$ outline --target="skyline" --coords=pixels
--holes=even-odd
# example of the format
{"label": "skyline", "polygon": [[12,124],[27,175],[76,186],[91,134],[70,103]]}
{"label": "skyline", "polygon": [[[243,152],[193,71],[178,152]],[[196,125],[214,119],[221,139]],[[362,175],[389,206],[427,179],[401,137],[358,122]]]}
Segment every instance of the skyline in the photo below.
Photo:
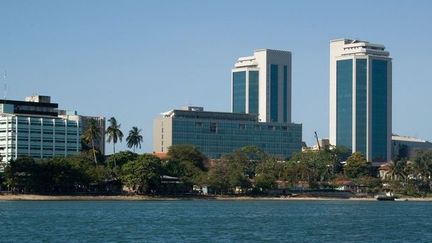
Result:
{"label": "skyline", "polygon": [[[160,3],[145,3],[130,1],[121,4],[105,1],[93,2],[77,1],[73,3],[44,1],[36,3],[1,3],[3,12],[0,16],[0,29],[4,34],[0,41],[0,72],[7,71],[7,98],[21,100],[32,94],[49,95],[62,109],[75,110],[84,115],[103,115],[108,119],[112,116],[116,116],[125,134],[133,125],[143,129],[144,143],[140,152],[151,152],[153,119],[163,112],[189,104],[203,107],[209,111],[230,111],[230,81],[231,69],[238,57],[250,55],[253,50],[261,48],[280,49],[292,52],[292,122],[303,124],[303,139],[309,145],[314,144],[313,131],[317,131],[321,138],[328,137],[329,44],[331,39],[342,38],[355,38],[385,45],[393,59],[393,133],[432,140],[432,130],[429,126],[432,114],[427,114],[429,101],[428,92],[432,87],[427,71],[432,62],[429,57],[430,52],[421,48],[429,43],[432,38],[422,27],[432,20],[429,14],[431,3],[425,2],[390,4],[386,1],[380,2],[366,1],[363,5],[373,4],[367,19],[362,19],[362,13],[349,11],[340,8],[342,1],[336,1],[331,4],[312,1],[305,3],[288,3],[276,1],[271,4],[238,2],[208,3],[204,6],[199,1],[173,2],[166,6]],[[356,8],[357,4],[343,2],[345,8]],[[107,145],[107,154],[111,152],[113,146]],[[125,141],[117,149],[126,149]],[[362,20],[344,22],[340,19]],[[118,90],[120,95],[111,97]]]}

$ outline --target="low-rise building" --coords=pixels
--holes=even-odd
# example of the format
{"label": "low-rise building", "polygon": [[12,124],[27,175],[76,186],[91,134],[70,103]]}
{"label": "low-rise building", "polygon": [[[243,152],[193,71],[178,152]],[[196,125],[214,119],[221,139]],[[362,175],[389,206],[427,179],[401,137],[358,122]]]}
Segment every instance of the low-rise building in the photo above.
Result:
{"label": "low-rise building", "polygon": [[218,158],[245,146],[255,146],[263,150],[267,153],[283,159],[290,157],[293,153],[301,151],[302,128],[301,124],[290,123],[258,122],[258,116],[254,114],[204,111],[203,107],[188,107],[185,109],[172,110],[162,114],[162,116],[155,119],[154,123],[153,146],[156,153],[167,152],[170,145],[185,144],[190,144],[195,146],[208,157],[212,159]]}
{"label": "low-rise building", "polygon": [[432,143],[426,140],[415,138],[416,137],[405,136],[395,135],[395,133],[392,137],[392,156],[393,158],[398,157],[405,157],[411,159],[415,157],[418,150],[432,150]]}

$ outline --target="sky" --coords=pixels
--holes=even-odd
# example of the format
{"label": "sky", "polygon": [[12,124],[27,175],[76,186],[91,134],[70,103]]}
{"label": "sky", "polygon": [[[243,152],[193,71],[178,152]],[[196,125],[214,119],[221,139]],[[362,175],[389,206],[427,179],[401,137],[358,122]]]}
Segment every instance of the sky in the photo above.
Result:
{"label": "sky", "polygon": [[[10,99],[21,100],[30,95],[50,95],[53,102],[59,103],[60,108],[77,111],[81,115],[113,116],[118,120],[125,136],[133,125],[141,128],[144,139],[140,152],[152,152],[153,119],[163,112],[188,105],[202,106],[208,111],[230,111],[230,80],[231,70],[238,57],[253,55],[255,49],[263,48],[287,50],[292,52],[292,122],[303,123],[303,139],[309,145],[314,143],[314,130],[322,139],[329,136],[329,43],[332,38],[355,38],[385,45],[393,60],[393,133],[432,140],[431,80],[432,54],[432,1],[317,1],[191,1],[132,1],[85,0],[63,1],[24,1],[0,0],[0,73],[6,71],[6,78],[1,78],[1,95]],[[125,140],[115,148],[126,149]],[[107,144],[107,154],[112,152],[112,146]]]}

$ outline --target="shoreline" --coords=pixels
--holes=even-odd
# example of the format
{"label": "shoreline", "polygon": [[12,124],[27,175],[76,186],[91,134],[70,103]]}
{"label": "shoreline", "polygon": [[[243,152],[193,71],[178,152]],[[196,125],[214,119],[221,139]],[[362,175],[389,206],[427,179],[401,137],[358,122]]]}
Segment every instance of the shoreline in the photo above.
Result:
{"label": "shoreline", "polygon": [[[176,201],[191,200],[214,201],[378,201],[374,198],[360,198],[352,197],[348,198],[332,197],[261,197],[241,196],[237,197],[233,196],[157,196],[135,195],[118,195],[110,196],[100,195],[96,196],[88,195],[50,195],[28,194],[0,194],[0,202],[5,201]],[[422,198],[400,197],[401,201],[432,201],[432,198]]]}

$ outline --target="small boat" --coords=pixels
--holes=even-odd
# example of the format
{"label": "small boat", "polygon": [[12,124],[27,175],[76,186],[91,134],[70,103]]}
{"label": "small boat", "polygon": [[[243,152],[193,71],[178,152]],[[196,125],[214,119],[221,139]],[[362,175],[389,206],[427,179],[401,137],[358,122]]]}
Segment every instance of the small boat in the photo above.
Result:
{"label": "small boat", "polygon": [[395,196],[385,195],[378,195],[374,197],[376,198],[375,199],[379,201],[395,201],[396,199],[396,197]]}

